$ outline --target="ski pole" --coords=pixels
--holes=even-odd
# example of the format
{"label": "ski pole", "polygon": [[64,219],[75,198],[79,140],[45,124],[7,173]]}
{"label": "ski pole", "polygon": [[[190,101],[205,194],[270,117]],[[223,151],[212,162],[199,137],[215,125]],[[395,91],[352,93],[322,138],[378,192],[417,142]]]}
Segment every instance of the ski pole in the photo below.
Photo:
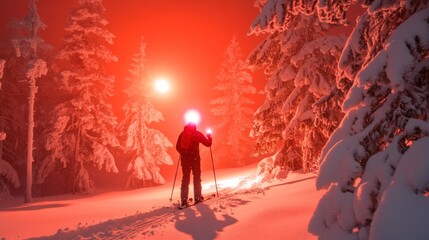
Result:
{"label": "ski pole", "polygon": [[210,153],[212,162],[213,170],[214,177],[216,190],[217,196],[218,198],[219,196],[217,184],[215,170],[213,157],[211,145],[210,148]]}
{"label": "ski pole", "polygon": [[179,166],[181,158],[180,154],[179,157],[178,161],[175,175],[173,185],[171,194],[170,199],[170,203],[173,199],[172,198],[174,190],[176,179]]}

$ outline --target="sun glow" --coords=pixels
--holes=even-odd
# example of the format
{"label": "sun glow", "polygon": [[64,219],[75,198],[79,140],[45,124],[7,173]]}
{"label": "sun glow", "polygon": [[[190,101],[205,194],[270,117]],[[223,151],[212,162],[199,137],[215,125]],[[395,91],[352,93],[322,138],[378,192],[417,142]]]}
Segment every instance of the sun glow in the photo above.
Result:
{"label": "sun glow", "polygon": [[160,78],[156,80],[155,81],[154,86],[155,90],[159,93],[164,94],[168,92],[169,92],[170,88],[171,88],[170,84],[168,80],[164,78]]}
{"label": "sun glow", "polygon": [[193,109],[191,109],[187,111],[184,116],[185,123],[187,124],[191,122],[195,124],[198,124],[200,122],[201,118],[200,113],[197,111]]}

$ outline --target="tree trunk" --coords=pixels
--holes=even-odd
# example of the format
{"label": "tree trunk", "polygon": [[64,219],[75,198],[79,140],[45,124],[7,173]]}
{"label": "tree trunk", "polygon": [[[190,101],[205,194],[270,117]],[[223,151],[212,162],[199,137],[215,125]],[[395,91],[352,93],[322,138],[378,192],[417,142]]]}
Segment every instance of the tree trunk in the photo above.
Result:
{"label": "tree trunk", "polygon": [[[75,144],[74,155],[75,153],[74,159],[75,157],[74,161],[72,178],[73,183],[72,190],[72,194],[74,194],[78,191],[76,190],[77,186],[78,174],[80,170],[83,166],[82,161],[79,157],[80,144],[81,132],[80,124],[78,124],[78,131]],[[79,167],[78,165],[79,163]]]}
{"label": "tree trunk", "polygon": [[26,185],[26,189],[25,202],[29,204],[32,200],[32,174],[33,152],[33,142],[34,120],[34,107],[35,97],[37,90],[37,88],[35,84],[35,79],[30,79],[29,84],[30,91],[28,101],[29,99],[28,116],[28,131],[27,154],[27,162]]}

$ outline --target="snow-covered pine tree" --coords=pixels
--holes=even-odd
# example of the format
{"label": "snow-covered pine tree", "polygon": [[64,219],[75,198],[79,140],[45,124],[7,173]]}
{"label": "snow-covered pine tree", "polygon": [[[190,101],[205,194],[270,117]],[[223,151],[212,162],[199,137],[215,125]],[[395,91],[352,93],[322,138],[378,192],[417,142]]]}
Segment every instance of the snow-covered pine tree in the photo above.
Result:
{"label": "snow-covered pine tree", "polygon": [[[336,1],[328,0],[330,1],[312,0],[308,1],[290,0],[256,0],[255,5],[262,9],[260,13],[254,21],[251,27],[251,33],[255,34],[280,32],[291,28],[296,18],[300,18],[300,14],[317,16],[321,22],[336,25],[345,25],[349,24],[346,14],[351,4],[357,2],[352,0]],[[319,99],[313,106],[314,109],[315,127],[321,128],[327,138],[333,130],[337,127],[344,114],[341,111],[340,105],[344,99],[344,97],[351,85],[350,81],[346,81],[341,78],[337,78],[337,84],[333,85],[333,89],[330,94]]]}
{"label": "snow-covered pine tree", "polygon": [[27,138],[27,158],[26,181],[26,187],[25,202],[31,202],[32,198],[33,170],[33,143],[34,135],[33,137],[34,127],[34,107],[37,89],[36,80],[37,79],[47,74],[48,68],[45,60],[39,57],[39,50],[48,47],[39,36],[39,30],[43,30],[46,26],[41,20],[38,14],[35,0],[29,0],[29,13],[23,21],[19,21],[15,23],[17,28],[22,28],[26,35],[18,39],[14,39],[13,42],[17,57],[21,56],[25,58],[25,76],[28,81],[29,87],[28,107]]}
{"label": "snow-covered pine tree", "polygon": [[322,23],[315,17],[301,14],[290,22],[287,29],[279,28],[279,31],[273,33],[253,52],[249,58],[250,63],[254,66],[265,66],[265,72],[269,80],[265,88],[267,95],[264,105],[260,107],[254,116],[255,122],[252,134],[257,138],[256,153],[262,154],[278,152],[275,157],[276,161],[273,167],[285,165],[293,169],[302,169],[306,171],[313,171],[317,169],[320,152],[327,138],[334,129],[330,129],[324,124],[320,124],[316,119],[314,103],[327,96],[331,93],[335,80],[336,68],[339,57],[345,41],[338,37],[327,36],[326,31],[330,29],[330,25]]}
{"label": "snow-covered pine tree", "polygon": [[[22,149],[26,149],[26,140],[27,120],[25,114],[21,114],[27,110],[28,92],[27,82],[21,80],[26,78],[23,71],[25,64],[25,60],[22,56],[17,58],[12,42],[9,38],[7,41],[0,43],[0,55],[2,59],[6,59],[3,70],[3,78],[1,79],[0,102],[0,131],[5,133],[7,138],[0,142],[0,159],[8,163],[0,164],[4,167],[0,171],[7,172],[7,177],[0,180],[0,191],[4,193],[3,197],[7,196],[11,194],[12,187],[20,187],[21,177],[25,178],[25,171],[17,172],[17,169],[26,164],[25,158],[26,154]],[[8,170],[3,169],[7,164]],[[14,28],[11,30],[22,30]]]}
{"label": "snow-covered pine tree", "polygon": [[[3,161],[2,155],[0,150],[0,197],[10,196],[10,191],[8,187],[8,186],[4,180],[6,180],[12,183],[15,188],[20,186],[20,183],[18,175],[16,171],[12,166],[11,164],[4,160]],[[3,75],[4,66],[6,62],[4,59],[0,59],[0,80],[2,79]],[[4,131],[0,131],[0,140],[1,142],[6,139],[6,134]],[[0,89],[1,87],[1,82],[0,84]]]}
{"label": "snow-covered pine tree", "polygon": [[367,10],[360,18],[347,43],[340,62],[341,80],[353,82],[342,106],[346,114],[340,125],[331,136],[322,152],[322,162],[319,175],[316,182],[318,189],[324,188],[328,190],[319,203],[309,225],[309,231],[323,239],[429,239],[429,231],[426,222],[429,211],[428,193],[429,189],[429,163],[426,152],[429,145],[429,78],[429,1],[376,1],[367,4]]}
{"label": "snow-covered pine tree", "polygon": [[[280,81],[278,73],[282,67],[288,64],[290,57],[282,51],[282,38],[285,33],[275,32],[268,37],[264,42],[257,47],[248,59],[251,68],[265,67],[264,73],[269,80],[265,87],[266,99],[263,105],[254,113],[253,126],[251,132],[251,136],[255,138],[256,143],[254,151],[255,156],[270,154],[274,154],[283,143],[282,133],[285,128],[285,124],[282,120],[280,112],[283,102],[290,93],[293,88],[293,81]],[[295,46],[292,43],[290,47]]]}
{"label": "snow-covered pine tree", "polygon": [[148,127],[153,122],[159,122],[163,120],[162,113],[155,108],[151,101],[151,82],[148,70],[147,60],[145,51],[146,45],[142,37],[138,51],[132,58],[132,64],[129,70],[131,76],[127,79],[129,82],[129,86],[125,91],[128,97],[128,101],[124,105],[125,116],[119,127],[121,131],[121,135],[125,136],[125,142],[122,146],[129,159],[127,170],[131,173],[126,184],[126,188],[132,188],[157,184],[164,184],[165,180],[160,173],[159,165],[163,164],[172,165],[173,161],[167,151],[168,148],[172,147],[172,143],[159,130]]}
{"label": "snow-covered pine tree", "polygon": [[65,38],[65,44],[58,53],[59,64],[61,71],[59,82],[61,89],[65,91],[64,101],[55,107],[51,120],[51,126],[44,135],[45,148],[49,153],[42,163],[38,171],[38,182],[42,183],[55,168],[58,161],[67,171],[64,181],[68,181],[71,193],[82,192],[89,193],[95,191],[95,186],[90,174],[93,169],[114,172],[118,172],[114,157],[111,152],[111,147],[119,147],[119,142],[114,133],[114,128],[118,124],[108,99],[113,93],[114,76],[108,74],[106,70],[106,64],[116,62],[117,58],[108,49],[108,45],[113,43],[114,35],[106,29],[108,21],[101,16],[106,12],[101,0],[78,0],[79,6],[71,12],[68,23],[65,28],[67,34]]}
{"label": "snow-covered pine tree", "polygon": [[[319,166],[318,162],[321,150],[333,130],[330,126],[339,123],[341,119],[335,118],[331,119],[330,124],[326,125],[316,121],[316,110],[314,104],[324,98],[330,95],[333,90],[335,82],[335,75],[337,71],[338,60],[344,45],[344,38],[323,35],[306,43],[298,53],[292,57],[291,62],[297,70],[297,74],[294,80],[294,89],[287,99],[282,108],[283,118],[287,124],[283,136],[286,141],[293,142],[293,145],[301,147],[302,156],[300,165],[305,172],[317,170]],[[331,108],[330,111],[336,113],[335,109]]]}
{"label": "snow-covered pine tree", "polygon": [[218,97],[210,101],[212,107],[211,111],[217,118],[218,123],[216,132],[217,138],[222,139],[216,146],[218,156],[231,166],[242,166],[245,164],[244,159],[252,144],[249,134],[252,124],[252,115],[254,111],[250,106],[254,103],[248,96],[256,93],[256,89],[252,84],[252,76],[242,57],[240,44],[234,35],[224,54],[224,60],[222,64],[220,72],[216,78],[220,81],[214,89],[217,93]]}

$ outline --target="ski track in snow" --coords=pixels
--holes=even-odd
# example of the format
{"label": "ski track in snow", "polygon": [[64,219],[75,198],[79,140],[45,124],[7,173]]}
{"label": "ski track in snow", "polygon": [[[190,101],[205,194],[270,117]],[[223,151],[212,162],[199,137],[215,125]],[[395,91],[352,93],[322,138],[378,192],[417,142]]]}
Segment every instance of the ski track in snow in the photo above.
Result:
{"label": "ski track in snow", "polygon": [[[244,177],[238,185],[230,186],[232,174],[226,172],[224,181],[218,181],[219,197],[212,198],[188,208],[179,210],[174,202],[159,202],[159,196],[154,199],[138,198],[143,196],[139,190],[134,192],[114,193],[99,198],[58,203],[43,201],[34,206],[20,206],[17,211],[12,208],[0,209],[0,217],[3,211],[16,219],[0,228],[0,239],[51,239],[212,239],[275,238],[302,240],[315,239],[307,231],[307,222],[320,196],[324,193],[315,191],[314,184],[315,174],[292,173],[285,179],[266,184],[248,185],[250,177]],[[33,232],[38,224],[18,229],[12,229],[25,218],[34,218],[42,215],[46,216],[45,223],[51,226],[50,230],[46,229],[38,233]],[[130,209],[143,209],[121,215],[112,215],[116,212],[110,212],[112,206],[121,208],[122,204],[129,204],[138,206]],[[94,221],[90,212],[86,212],[88,208],[93,208],[103,203],[108,205],[91,211],[101,214],[99,211],[108,211]],[[152,196],[166,193],[168,185],[147,193]],[[73,208],[74,215],[73,219],[68,219],[63,213],[69,206]],[[209,183],[207,188],[202,190],[208,195],[215,192],[214,184]],[[153,203],[152,207],[145,208],[138,205]],[[42,211],[36,215],[28,215],[28,213]],[[246,185],[243,189],[236,186]],[[120,196],[121,201],[115,199]],[[238,179],[236,172],[234,178]],[[121,200],[124,195],[126,200]],[[57,229],[55,234],[52,229]]]}
{"label": "ski track in snow", "polygon": [[[265,193],[265,189],[253,189],[251,190],[246,190],[231,194],[222,193],[218,198],[213,198],[185,209],[179,210],[173,202],[170,205],[154,206],[150,212],[142,213],[137,213],[133,215],[117,219],[113,219],[90,226],[77,226],[75,230],[65,229],[59,229],[55,235],[30,238],[35,240],[54,239],[138,239],[157,238],[162,237],[162,229],[168,225],[177,223],[186,218],[185,216],[192,212],[197,212],[196,216],[201,216],[201,209],[210,210],[217,215],[221,214],[223,217],[233,215],[234,211],[233,209],[250,201],[242,198],[251,198]],[[100,229],[106,230],[101,233]]]}

